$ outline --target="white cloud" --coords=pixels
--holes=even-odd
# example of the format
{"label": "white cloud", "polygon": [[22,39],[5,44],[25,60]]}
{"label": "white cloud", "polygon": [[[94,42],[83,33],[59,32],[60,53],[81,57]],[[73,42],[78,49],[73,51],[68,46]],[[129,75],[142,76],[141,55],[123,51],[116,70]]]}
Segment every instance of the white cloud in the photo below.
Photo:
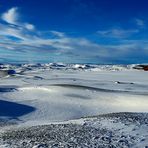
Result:
{"label": "white cloud", "polygon": [[28,30],[33,30],[31,31],[35,30],[35,26],[33,24],[26,22],[22,22],[19,20],[20,16],[19,11],[18,13],[18,8],[16,7],[14,7],[10,9],[6,12],[1,15],[1,19],[6,22],[10,24],[17,25],[17,26]]}
{"label": "white cloud", "polygon": [[53,55],[60,56],[54,60],[59,60],[63,58],[64,61],[65,57],[69,62],[79,59],[90,59],[92,60],[96,58],[102,60],[113,60],[113,59],[122,60],[127,57],[131,57],[135,58],[140,55],[138,53],[138,56],[137,54],[140,48],[140,54],[141,56],[144,52],[145,55],[148,55],[147,50],[148,42],[143,43],[143,42],[132,41],[128,43],[129,42],[121,42],[121,44],[115,45],[103,45],[96,43],[91,42],[91,41],[84,38],[73,38],[66,35],[66,37],[60,37],[45,39],[44,36],[40,35],[39,37],[35,35],[25,36],[23,36],[23,31],[22,33],[21,30],[16,31],[11,29],[6,31],[9,33],[1,36],[5,37],[9,34],[10,34],[14,37],[20,38],[22,40],[18,42],[13,41],[15,40],[7,39],[9,40],[4,39],[0,41],[0,49],[6,49],[10,51],[24,52],[27,53],[32,52],[41,53],[40,56],[44,55],[48,60],[48,56],[50,57]]}
{"label": "white cloud", "polygon": [[34,30],[35,28],[36,27],[32,24],[27,23],[24,25],[26,29],[30,30]]}
{"label": "white cloud", "polygon": [[1,18],[8,23],[13,24],[15,24],[16,26],[19,16],[19,14],[17,12],[18,8],[16,7],[14,7],[8,10],[8,11],[1,15],[3,16]]}
{"label": "white cloud", "polygon": [[145,24],[144,20],[140,19],[135,19],[137,26],[142,27],[146,26],[145,25]]}
{"label": "white cloud", "polygon": [[114,38],[125,38],[129,37],[134,34],[138,33],[140,31],[137,29],[132,30],[128,30],[117,28],[112,28],[114,29],[99,31],[97,31],[98,34],[105,37]]}
{"label": "white cloud", "polygon": [[56,31],[50,31],[52,34],[58,37],[64,37],[66,35],[62,32]]}
{"label": "white cloud", "polygon": [[[128,42],[124,39],[130,36],[139,32],[139,30],[126,30],[119,28],[115,28],[107,30],[96,32],[100,35],[104,37],[119,38],[121,44],[113,45],[102,45],[81,37],[79,38],[72,37],[63,32],[55,31],[47,31],[48,35],[48,39],[44,31],[38,31],[33,24],[26,22],[22,22],[19,20],[20,14],[17,12],[18,8],[12,8],[2,15],[2,19],[9,24],[0,24],[0,51],[8,51],[12,53],[13,51],[17,52],[22,52],[26,54],[26,57],[33,55],[32,52],[37,54],[39,57],[43,55],[48,59],[52,54],[58,56],[57,60],[63,59],[64,61],[65,57],[70,63],[72,60],[83,59],[90,59],[92,60],[96,58],[103,59],[119,59],[119,58],[123,59],[131,55],[136,58],[139,48],[141,53],[148,55],[148,51],[147,46],[148,48],[148,42],[140,42],[134,41]],[[7,52],[4,53],[7,55]],[[23,58],[23,54],[22,55]]]}

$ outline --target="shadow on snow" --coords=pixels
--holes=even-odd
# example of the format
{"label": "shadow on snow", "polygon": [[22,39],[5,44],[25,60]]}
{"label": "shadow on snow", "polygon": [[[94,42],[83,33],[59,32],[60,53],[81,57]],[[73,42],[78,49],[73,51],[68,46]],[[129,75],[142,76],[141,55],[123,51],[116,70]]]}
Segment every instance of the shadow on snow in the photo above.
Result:
{"label": "shadow on snow", "polygon": [[0,100],[0,117],[4,117],[4,116],[6,117],[17,118],[21,116],[29,113],[34,111],[36,109],[33,107],[29,106],[21,104],[20,104],[13,102],[6,101],[2,100]]}

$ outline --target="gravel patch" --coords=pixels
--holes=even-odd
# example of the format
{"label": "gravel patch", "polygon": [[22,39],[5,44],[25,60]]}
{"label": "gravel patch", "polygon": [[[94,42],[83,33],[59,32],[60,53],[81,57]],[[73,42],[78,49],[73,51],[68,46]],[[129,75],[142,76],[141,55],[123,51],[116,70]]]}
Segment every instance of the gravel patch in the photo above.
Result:
{"label": "gravel patch", "polygon": [[[5,147],[18,148],[78,148],[117,148],[125,148],[136,147],[137,143],[142,143],[146,147],[145,141],[147,141],[147,136],[143,134],[143,135],[139,133],[143,126],[148,129],[148,115],[144,113],[112,113],[114,114],[109,114],[97,116],[89,118],[84,118],[84,124],[71,124],[73,123],[65,124],[56,124],[44,125],[34,126],[30,127],[18,128],[14,130],[8,130],[0,135],[0,139],[1,145],[4,145]],[[121,127],[116,127],[117,124]]]}

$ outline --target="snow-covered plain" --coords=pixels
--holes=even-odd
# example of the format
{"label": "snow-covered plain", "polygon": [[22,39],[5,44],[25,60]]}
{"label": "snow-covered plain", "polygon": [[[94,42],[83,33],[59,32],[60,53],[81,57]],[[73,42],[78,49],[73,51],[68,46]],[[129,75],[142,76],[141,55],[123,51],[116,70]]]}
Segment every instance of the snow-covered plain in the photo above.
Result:
{"label": "snow-covered plain", "polygon": [[[139,148],[148,146],[148,113],[148,72],[133,69],[133,65],[89,65],[53,63],[48,64],[42,64],[6,65],[0,65],[0,115],[1,147],[68,147],[69,141],[62,139],[58,144],[58,139],[66,134],[73,138],[71,147],[135,147]],[[27,134],[21,139],[20,130],[29,132],[32,131],[36,132],[29,139]],[[77,137],[81,137],[82,141],[78,142],[75,136],[70,135],[70,131],[76,133]],[[43,138],[39,139],[44,132],[47,135],[48,141]],[[52,129],[52,135],[57,138],[51,138],[47,130]],[[37,138],[33,137],[36,135],[41,135]],[[85,136],[89,133],[90,137]],[[29,142],[29,140],[33,140],[34,142]],[[97,137],[98,132],[100,132],[99,136]],[[64,141],[68,145],[64,145]]]}

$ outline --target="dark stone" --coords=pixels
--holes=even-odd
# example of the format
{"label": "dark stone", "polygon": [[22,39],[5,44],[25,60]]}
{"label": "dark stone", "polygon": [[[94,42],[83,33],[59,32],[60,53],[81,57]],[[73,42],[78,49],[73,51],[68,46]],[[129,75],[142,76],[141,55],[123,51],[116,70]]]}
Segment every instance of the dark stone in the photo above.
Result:
{"label": "dark stone", "polygon": [[16,72],[15,70],[8,70],[8,75],[12,75],[17,73]]}
{"label": "dark stone", "polygon": [[148,65],[136,65],[136,66],[132,68],[140,70],[148,71]]}

